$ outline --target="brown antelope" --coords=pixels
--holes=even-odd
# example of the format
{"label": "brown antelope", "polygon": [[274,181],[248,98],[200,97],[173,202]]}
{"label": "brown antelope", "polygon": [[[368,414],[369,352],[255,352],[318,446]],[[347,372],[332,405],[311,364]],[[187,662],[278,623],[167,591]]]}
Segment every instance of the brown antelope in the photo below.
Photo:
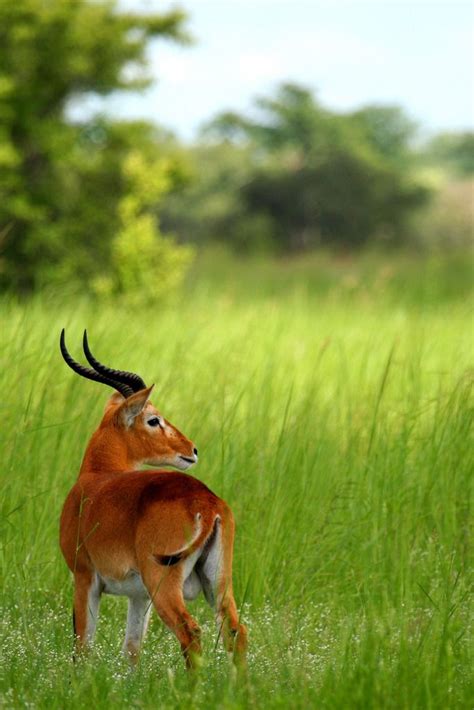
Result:
{"label": "brown antelope", "polygon": [[66,350],[64,328],[59,343],[65,363],[81,376],[107,385],[118,391],[108,401],[101,423],[89,441],[77,481],[64,502],[60,524],[60,547],[74,578],[74,603],[73,618],[76,647],[80,651],[92,642],[95,631],[101,594],[124,595],[128,597],[127,627],[123,650],[132,662],[136,661],[146,630],[152,603],[163,621],[178,638],[188,667],[194,666],[200,653],[200,628],[186,608],[184,600],[194,599],[202,589],[208,602],[214,609],[225,646],[237,663],[245,660],[246,630],[239,620],[232,587],[232,568],[234,521],[230,507],[198,480],[185,473],[163,470],[136,470],[140,464],[166,465],[185,470],[197,462],[198,453],[194,445],[158,412],[149,400],[153,386],[147,387],[138,375],[105,367],[91,354],[85,331],[83,345],[90,368],[76,362]]}

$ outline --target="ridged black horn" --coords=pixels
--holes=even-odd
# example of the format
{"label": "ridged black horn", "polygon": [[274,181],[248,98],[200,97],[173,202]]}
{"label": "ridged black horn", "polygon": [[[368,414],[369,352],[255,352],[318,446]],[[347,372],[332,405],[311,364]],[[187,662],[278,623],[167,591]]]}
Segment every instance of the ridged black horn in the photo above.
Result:
{"label": "ridged black horn", "polygon": [[72,370],[83,377],[109,386],[117,390],[126,398],[134,394],[134,390],[129,386],[124,383],[116,381],[99,373],[92,369],[84,366],[74,360],[66,348],[65,339],[65,329],[63,328],[61,332],[60,341],[60,347],[62,355],[65,361]]}
{"label": "ridged black horn", "polygon": [[83,339],[83,346],[84,352],[88,361],[97,372],[113,380],[124,384],[130,387],[134,393],[146,388],[146,384],[140,376],[131,372],[118,370],[107,367],[98,361],[92,354],[89,347],[87,336],[87,332],[85,329]]}

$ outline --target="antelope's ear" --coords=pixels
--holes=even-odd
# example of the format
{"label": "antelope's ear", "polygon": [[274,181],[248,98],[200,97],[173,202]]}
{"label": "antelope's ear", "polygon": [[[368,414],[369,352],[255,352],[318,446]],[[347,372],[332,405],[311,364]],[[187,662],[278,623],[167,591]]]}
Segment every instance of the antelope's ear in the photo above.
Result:
{"label": "antelope's ear", "polygon": [[129,427],[133,425],[135,419],[143,410],[149,398],[154,386],[154,384],[148,388],[141,390],[124,400],[117,410],[116,415],[117,421],[122,425]]}

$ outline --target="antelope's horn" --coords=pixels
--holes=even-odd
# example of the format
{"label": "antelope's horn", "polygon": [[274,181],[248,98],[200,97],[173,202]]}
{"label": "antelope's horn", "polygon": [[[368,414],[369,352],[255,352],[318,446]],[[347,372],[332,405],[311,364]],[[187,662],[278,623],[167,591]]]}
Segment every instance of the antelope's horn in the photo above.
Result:
{"label": "antelope's horn", "polygon": [[131,388],[134,393],[146,388],[146,384],[140,376],[131,372],[118,370],[107,367],[98,361],[92,354],[89,347],[87,336],[87,332],[85,329],[83,339],[83,347],[85,355],[88,361],[97,372],[115,381],[126,385]]}
{"label": "antelope's horn", "polygon": [[62,356],[69,367],[78,374],[83,377],[109,386],[117,390],[126,398],[132,395],[134,391],[131,387],[122,382],[118,382],[95,371],[90,368],[84,366],[74,360],[66,348],[65,339],[65,329],[63,328],[61,332],[60,341],[60,347]]}

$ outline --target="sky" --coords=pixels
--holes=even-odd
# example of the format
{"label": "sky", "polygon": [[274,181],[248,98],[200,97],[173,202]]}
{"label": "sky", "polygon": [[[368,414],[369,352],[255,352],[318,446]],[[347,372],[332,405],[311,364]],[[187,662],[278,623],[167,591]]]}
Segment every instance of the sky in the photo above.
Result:
{"label": "sky", "polygon": [[[146,118],[169,128],[184,140],[193,140],[200,126],[218,113],[227,110],[249,112],[254,97],[272,94],[279,82],[290,81],[302,84],[313,90],[323,105],[336,111],[349,111],[368,103],[401,105],[428,135],[437,131],[470,129],[474,121],[474,2],[419,0],[365,0],[183,0],[178,4],[190,15],[186,26],[195,39],[194,45],[184,48],[162,40],[151,43],[148,52],[154,86],[139,94],[121,94],[101,99],[90,97],[76,102],[71,109],[72,116],[104,111],[121,118]],[[172,3],[156,0],[120,0],[120,6],[129,9],[162,12],[173,7]]]}

